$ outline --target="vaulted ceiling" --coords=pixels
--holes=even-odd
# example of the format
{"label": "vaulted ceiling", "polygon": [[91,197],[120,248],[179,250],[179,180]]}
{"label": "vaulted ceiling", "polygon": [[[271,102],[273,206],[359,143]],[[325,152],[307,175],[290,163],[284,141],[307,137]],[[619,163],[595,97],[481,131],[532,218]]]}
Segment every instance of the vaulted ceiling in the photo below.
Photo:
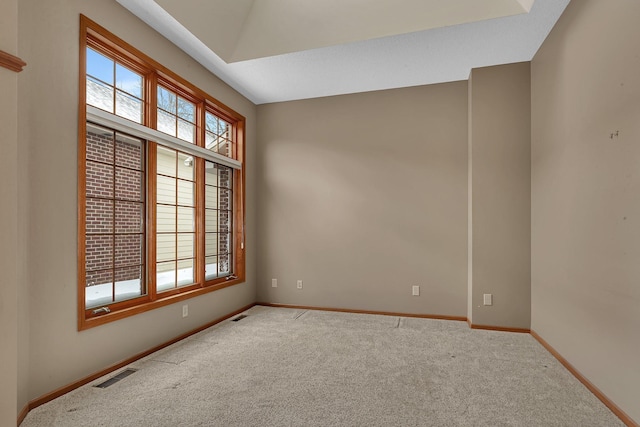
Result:
{"label": "vaulted ceiling", "polygon": [[531,60],[570,0],[271,0],[116,0],[204,66],[256,104],[454,81],[467,79],[471,68]]}

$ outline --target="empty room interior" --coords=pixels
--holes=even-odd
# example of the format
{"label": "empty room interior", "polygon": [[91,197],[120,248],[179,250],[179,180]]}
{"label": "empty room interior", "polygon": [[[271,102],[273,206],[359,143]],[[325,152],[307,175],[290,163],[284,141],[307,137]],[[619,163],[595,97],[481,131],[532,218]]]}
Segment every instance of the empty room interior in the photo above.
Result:
{"label": "empty room interior", "polygon": [[3,0],[0,4],[0,199],[0,270],[0,425],[541,425],[640,425],[640,2],[633,0],[401,0],[314,1],[256,0],[177,1],[173,0]]}

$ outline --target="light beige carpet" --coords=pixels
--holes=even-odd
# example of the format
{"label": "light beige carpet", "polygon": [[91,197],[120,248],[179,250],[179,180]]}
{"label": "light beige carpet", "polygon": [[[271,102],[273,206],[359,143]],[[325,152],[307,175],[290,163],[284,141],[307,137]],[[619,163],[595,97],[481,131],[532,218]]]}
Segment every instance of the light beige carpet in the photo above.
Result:
{"label": "light beige carpet", "polygon": [[623,426],[622,422],[566,370],[528,334],[472,330],[463,322],[260,307],[256,306],[245,313],[247,317],[237,322],[226,321],[132,364],[137,372],[105,389],[93,387],[122,370],[109,375],[31,411],[21,426],[120,426],[429,426]]}

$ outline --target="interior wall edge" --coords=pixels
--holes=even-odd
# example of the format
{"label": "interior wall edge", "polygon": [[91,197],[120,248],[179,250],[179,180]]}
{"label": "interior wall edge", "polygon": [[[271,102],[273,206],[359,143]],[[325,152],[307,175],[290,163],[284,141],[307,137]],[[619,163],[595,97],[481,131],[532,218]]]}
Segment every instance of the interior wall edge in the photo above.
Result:
{"label": "interior wall edge", "polygon": [[640,424],[635,421],[610,399],[596,386],[586,377],[579,372],[573,365],[558,352],[537,333],[531,329],[530,334],[576,378],[606,406],[629,427],[640,427]]}

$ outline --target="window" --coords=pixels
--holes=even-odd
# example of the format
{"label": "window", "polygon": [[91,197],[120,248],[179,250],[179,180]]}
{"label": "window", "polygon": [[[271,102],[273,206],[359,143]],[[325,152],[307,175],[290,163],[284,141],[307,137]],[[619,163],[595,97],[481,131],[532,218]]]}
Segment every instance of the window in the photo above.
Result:
{"label": "window", "polygon": [[232,219],[233,208],[232,183],[232,169],[206,161],[205,188],[205,255],[206,263],[205,274],[207,280],[230,274],[233,253],[231,232],[233,228]]}
{"label": "window", "polygon": [[144,141],[96,125],[88,124],[86,128],[85,199],[85,273],[86,287],[85,300],[87,308],[93,308],[136,297],[145,294],[144,217],[145,208],[144,191]]}
{"label": "window", "polygon": [[243,200],[244,118],[91,21],[82,15],[80,108],[79,115],[79,228],[78,301],[79,329],[84,329],[243,282],[245,273],[243,232],[244,220]]}
{"label": "window", "polygon": [[175,136],[190,143],[194,143],[196,125],[195,124],[195,105],[172,91],[159,85],[157,88],[157,129],[170,135]]}
{"label": "window", "polygon": [[232,126],[224,120],[209,112],[205,112],[205,119],[206,128],[205,137],[205,147],[214,152],[229,157],[235,157],[235,149],[231,135]]}
{"label": "window", "polygon": [[196,281],[194,274],[195,262],[195,180],[193,160],[190,156],[171,149],[157,147],[157,196],[156,207],[157,211],[156,220],[156,284],[158,292],[192,284]]}
{"label": "window", "polygon": [[86,101],[88,105],[92,105],[136,122],[142,124],[143,102],[142,95],[143,77],[134,71],[119,63],[99,53],[95,49],[87,48],[86,53]]}

